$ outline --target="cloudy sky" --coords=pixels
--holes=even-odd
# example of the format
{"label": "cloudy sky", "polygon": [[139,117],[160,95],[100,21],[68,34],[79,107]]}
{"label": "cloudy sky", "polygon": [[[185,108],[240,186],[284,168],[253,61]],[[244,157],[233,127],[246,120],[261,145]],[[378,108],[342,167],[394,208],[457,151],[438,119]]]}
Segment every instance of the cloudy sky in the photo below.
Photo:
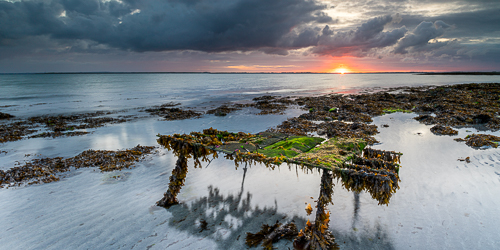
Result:
{"label": "cloudy sky", "polygon": [[373,0],[327,1],[295,0],[21,0],[0,0],[0,73],[15,72],[97,72],[111,71],[158,72],[188,71],[205,72],[343,72],[416,71],[500,71],[500,0]]}

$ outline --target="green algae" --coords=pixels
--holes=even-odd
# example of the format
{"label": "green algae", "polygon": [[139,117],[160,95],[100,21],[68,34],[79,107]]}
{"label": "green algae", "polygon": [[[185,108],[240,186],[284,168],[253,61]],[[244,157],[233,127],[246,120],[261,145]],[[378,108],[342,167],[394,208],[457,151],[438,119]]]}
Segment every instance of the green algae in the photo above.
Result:
{"label": "green algae", "polygon": [[413,113],[411,112],[413,111],[404,109],[398,108],[390,108],[386,109],[383,109],[383,112],[386,114],[394,113],[398,112],[409,113]]}
{"label": "green algae", "polygon": [[348,138],[337,137],[330,139],[321,145],[313,149],[308,152],[305,152],[294,157],[293,159],[297,161],[310,163],[332,167],[350,160],[355,155],[360,154],[367,144],[363,139],[359,138]]}
{"label": "green algae", "polygon": [[326,139],[316,137],[298,136],[292,136],[294,137],[289,137],[275,143],[264,148],[264,150],[258,151],[268,157],[285,156],[289,158],[294,157],[302,153],[307,152],[314,148],[317,145],[324,141]]}

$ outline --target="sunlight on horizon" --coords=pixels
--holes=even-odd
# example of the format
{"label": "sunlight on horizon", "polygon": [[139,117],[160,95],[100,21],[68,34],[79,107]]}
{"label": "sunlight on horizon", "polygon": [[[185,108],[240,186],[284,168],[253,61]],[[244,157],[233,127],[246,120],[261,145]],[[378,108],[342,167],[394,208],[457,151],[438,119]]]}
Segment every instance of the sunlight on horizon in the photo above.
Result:
{"label": "sunlight on horizon", "polygon": [[334,73],[342,74],[349,73],[353,72],[348,68],[348,67],[343,64],[340,64],[339,66],[329,72]]}

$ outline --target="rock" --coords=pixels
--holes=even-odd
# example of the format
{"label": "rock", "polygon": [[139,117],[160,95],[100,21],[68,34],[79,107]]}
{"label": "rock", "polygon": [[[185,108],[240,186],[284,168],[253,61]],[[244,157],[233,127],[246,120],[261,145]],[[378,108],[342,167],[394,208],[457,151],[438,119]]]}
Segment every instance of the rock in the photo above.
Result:
{"label": "rock", "polygon": [[458,133],[459,132],[455,130],[450,127],[446,126],[444,126],[437,124],[439,125],[436,125],[430,129],[431,132],[437,135],[457,135]]}
{"label": "rock", "polygon": [[0,119],[9,119],[15,116],[9,114],[0,112]]}

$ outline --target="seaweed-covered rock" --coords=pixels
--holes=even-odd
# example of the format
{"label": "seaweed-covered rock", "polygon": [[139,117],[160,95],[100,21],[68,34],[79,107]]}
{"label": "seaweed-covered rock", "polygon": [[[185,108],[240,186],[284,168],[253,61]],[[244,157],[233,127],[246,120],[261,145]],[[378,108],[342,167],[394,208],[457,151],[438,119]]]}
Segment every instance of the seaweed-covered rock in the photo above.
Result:
{"label": "seaweed-covered rock", "polygon": [[366,146],[366,142],[364,140],[357,138],[345,138],[339,137],[330,139],[317,147],[307,152],[302,153],[292,158],[294,160],[298,162],[307,162],[331,167],[344,162],[352,158],[356,154],[360,154],[365,146]]}
{"label": "seaweed-covered rock", "polygon": [[90,167],[98,167],[102,172],[109,171],[120,170],[124,168],[128,168],[132,166],[134,162],[138,161],[148,154],[152,153],[155,147],[138,145],[131,149],[116,151],[94,150],[88,150],[83,152],[77,156],[65,159],[61,157],[49,158],[35,159],[21,166],[12,168],[6,171],[0,170],[0,187],[4,185],[12,186],[19,185],[24,182],[31,180],[28,184],[41,183],[45,183],[60,180],[56,175],[58,173],[69,171],[71,167],[77,168]]}
{"label": "seaweed-covered rock", "polygon": [[457,135],[458,133],[459,132],[455,130],[450,127],[441,125],[440,126],[439,124],[434,126],[429,130],[433,133],[437,135]]}
{"label": "seaweed-covered rock", "polygon": [[3,119],[9,119],[14,117],[14,116],[9,114],[0,112],[0,120]]}
{"label": "seaweed-covered rock", "polygon": [[415,112],[419,115],[415,119],[425,124],[430,125],[440,124],[444,126],[471,126],[477,124],[482,124],[489,129],[496,130],[500,129],[500,101],[498,97],[500,93],[500,83],[485,83],[481,84],[464,84],[435,87],[403,87],[385,90],[380,92],[356,95],[329,95],[317,97],[302,97],[295,100],[297,104],[302,106],[306,110],[317,110],[301,117],[308,120],[324,121],[325,107],[339,107],[334,115],[339,121],[362,122],[370,122],[372,116],[395,112]]}
{"label": "seaweed-covered rock", "polygon": [[196,112],[192,110],[185,110],[178,108],[170,108],[162,107],[158,108],[147,109],[144,111],[148,112],[153,115],[163,116],[166,120],[180,120],[194,118],[198,118],[202,116],[203,114],[199,112]]}
{"label": "seaweed-covered rock", "polygon": [[240,107],[224,105],[221,105],[221,106],[214,109],[210,110],[207,111],[207,114],[213,114],[216,116],[225,116],[230,113],[234,111],[239,110],[242,108]]}
{"label": "seaweed-covered rock", "polygon": [[375,125],[368,125],[364,123],[347,123],[336,121],[332,122],[326,122],[319,125],[320,128],[326,130],[326,134],[330,137],[337,137],[358,138],[365,138],[374,135],[378,133],[377,126]]}
{"label": "seaweed-covered rock", "polygon": [[288,137],[283,140],[277,142],[262,149],[257,151],[263,154],[268,157],[284,156],[289,157],[293,157],[305,152],[307,152],[314,148],[317,145],[326,139],[316,137],[298,136],[291,136],[293,137]]}
{"label": "seaweed-covered rock", "polygon": [[491,135],[483,134],[473,134],[467,136],[463,139],[459,138],[455,139],[455,141],[465,141],[466,145],[467,145],[474,148],[478,148],[486,146],[490,146],[496,148],[498,147],[498,143],[500,142],[500,137]]}
{"label": "seaweed-covered rock", "polygon": [[427,125],[431,125],[436,123],[437,120],[433,116],[425,114],[424,115],[420,115],[414,118],[416,120]]}
{"label": "seaweed-covered rock", "polygon": [[318,129],[318,125],[306,119],[300,118],[290,118],[279,125],[276,128],[267,130],[270,132],[274,132],[286,134],[291,135],[305,135],[309,132],[315,131]]}
{"label": "seaweed-covered rock", "polygon": [[111,114],[111,112],[95,112],[91,113],[85,113],[69,115],[47,116],[43,116],[31,117],[22,124],[28,124],[34,127],[42,125],[47,129],[53,132],[45,132],[28,137],[30,138],[52,137],[69,136],[75,136],[87,134],[89,133],[86,131],[75,131],[75,130],[101,127],[107,124],[123,123],[127,121],[126,119],[109,117],[103,117],[101,116]]}

